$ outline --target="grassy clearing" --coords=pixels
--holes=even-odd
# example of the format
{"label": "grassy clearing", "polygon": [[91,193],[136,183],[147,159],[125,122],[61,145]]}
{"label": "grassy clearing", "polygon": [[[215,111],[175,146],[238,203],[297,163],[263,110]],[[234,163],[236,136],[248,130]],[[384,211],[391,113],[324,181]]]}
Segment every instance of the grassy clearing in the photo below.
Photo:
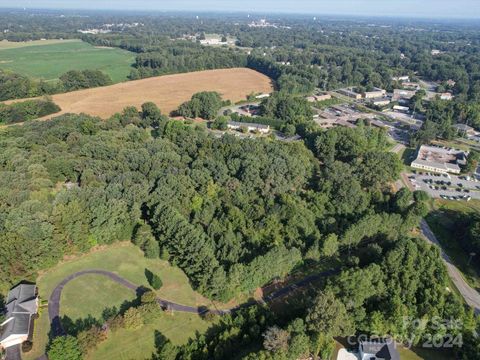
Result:
{"label": "grassy clearing", "polygon": [[61,41],[57,40],[56,42],[33,42],[35,45],[28,43],[21,43],[17,46],[9,44],[3,44],[4,48],[0,48],[0,68],[9,70],[35,78],[49,81],[58,79],[60,75],[70,70],[76,70],[97,69],[102,71],[109,75],[114,82],[125,81],[131,69],[131,65],[134,61],[134,54],[125,50],[95,47],[79,40],[69,41]]}
{"label": "grassy clearing", "polygon": [[480,289],[480,270],[473,262],[469,263],[469,255],[456,240],[457,225],[455,220],[456,214],[471,214],[480,212],[480,201],[476,200],[466,202],[439,200],[435,200],[432,205],[432,210],[426,218],[426,220],[452,261],[459,269],[470,286]]}
{"label": "grassy clearing", "polygon": [[62,44],[74,42],[81,42],[81,40],[77,39],[67,39],[63,40],[57,39],[50,39],[48,40],[39,40],[19,42],[13,42],[5,40],[0,41],[0,50],[19,48],[34,46],[39,46],[57,44]]}
{"label": "grassy clearing", "polygon": [[[37,279],[40,297],[44,299],[48,299],[54,288],[66,277],[78,271],[89,269],[103,269],[116,273],[137,285],[149,286],[144,273],[146,268],[159,275],[163,282],[162,288],[156,292],[159,297],[182,304],[194,306],[212,306],[210,302],[192,289],[185,274],[178,268],[170,266],[168,262],[157,259],[146,259],[138,248],[129,243],[119,243],[61,263],[43,274]],[[60,312],[73,320],[86,318],[90,315],[98,319],[104,309],[114,306],[118,307],[125,301],[131,300],[136,296],[133,292],[101,275],[88,274],[75,279],[67,284],[62,292]],[[180,317],[179,325],[181,329],[173,327],[174,320],[170,318],[164,319],[154,326],[146,326],[139,329],[133,338],[142,339],[143,345],[148,349],[153,348],[153,333],[155,329],[160,331],[174,342],[183,342],[196,332],[208,327],[197,315],[173,314],[174,318]],[[34,359],[44,353],[48,340],[48,334],[50,327],[46,307],[40,317],[35,323],[34,347],[30,353],[25,356],[26,360]],[[120,344],[127,343],[132,334],[119,331],[119,335],[111,334],[112,340],[107,341],[105,346],[113,348],[121,348]]]}
{"label": "grassy clearing", "polygon": [[154,324],[146,325],[139,329],[135,330],[120,329],[114,333],[109,334],[109,338],[104,342],[100,344],[98,348],[87,357],[88,360],[105,360],[116,359],[120,360],[139,359],[150,359],[152,354],[155,350],[155,336],[157,331],[177,345],[184,344],[190,338],[194,338],[196,333],[204,333],[212,324],[202,320],[198,315],[182,313],[163,313],[160,319]]}
{"label": "grassy clearing", "polygon": [[128,289],[107,278],[103,278],[98,275],[92,274],[80,277],[68,283],[64,288],[62,292],[61,303],[61,316],[67,316],[73,320],[84,318],[90,316],[97,319],[101,319],[102,311],[107,307],[115,307],[119,308],[123,302],[135,299],[135,293]]}
{"label": "grassy clearing", "polygon": [[[78,271],[88,269],[103,269],[116,273],[137,285],[149,286],[145,274],[145,268],[159,275],[163,282],[162,288],[157,291],[157,296],[186,305],[198,306],[203,305],[208,305],[209,301],[194,291],[191,287],[185,274],[178,268],[170,266],[168,262],[157,259],[147,259],[137,247],[129,243],[120,243],[79,257],[72,260],[61,263],[39,277],[37,281],[41,298],[47,299],[56,285],[69,275]],[[103,287],[108,282],[104,276],[90,276],[86,275],[74,280],[65,287],[66,291],[62,296],[69,296],[73,300],[77,296],[82,296],[87,287],[95,287],[97,282]],[[62,301],[61,305],[68,307],[70,303]],[[84,277],[93,281],[85,281]],[[82,304],[74,304],[75,308]]]}
{"label": "grassy clearing", "polygon": [[439,350],[419,348],[406,349],[404,348],[398,348],[401,360],[450,360],[454,358],[454,357],[451,351],[443,350]]}

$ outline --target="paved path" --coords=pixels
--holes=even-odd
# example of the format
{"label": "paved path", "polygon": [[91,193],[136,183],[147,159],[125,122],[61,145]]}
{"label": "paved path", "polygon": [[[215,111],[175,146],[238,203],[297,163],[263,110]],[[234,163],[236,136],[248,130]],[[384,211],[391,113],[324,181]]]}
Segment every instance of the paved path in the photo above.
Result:
{"label": "paved path", "polygon": [[448,255],[446,254],[438,240],[434,234],[431,230],[427,222],[423,218],[420,224],[420,226],[422,233],[427,240],[436,246],[438,246],[440,249],[442,257],[445,263],[450,277],[457,288],[465,300],[466,303],[474,309],[476,314],[480,314],[480,294],[474,289],[467,284],[458,268],[453,265]]}
{"label": "paved path", "polygon": [[[139,295],[144,289],[134,284],[114,273],[105,270],[95,269],[90,269],[77,272],[65,278],[56,286],[51,295],[49,300],[48,307],[49,318],[51,323],[51,331],[53,336],[60,336],[66,334],[61,324],[60,315],[60,302],[62,290],[67,283],[81,276],[88,274],[95,274],[105,276],[119,284],[131,290]],[[175,311],[193,313],[201,315],[203,313],[210,311],[218,315],[230,313],[242,308],[250,306],[256,303],[255,301],[248,302],[236,307],[223,310],[213,309],[209,309],[205,307],[195,307],[179,304],[159,298],[157,298],[157,302],[164,308]],[[264,301],[270,301],[283,296],[295,290],[321,278],[335,274],[339,270],[332,270],[308,276],[296,282],[286,286],[270,294]]]}
{"label": "paved path", "polygon": [[16,345],[14,346],[13,346],[6,348],[6,355],[5,360],[21,360],[21,345]]}

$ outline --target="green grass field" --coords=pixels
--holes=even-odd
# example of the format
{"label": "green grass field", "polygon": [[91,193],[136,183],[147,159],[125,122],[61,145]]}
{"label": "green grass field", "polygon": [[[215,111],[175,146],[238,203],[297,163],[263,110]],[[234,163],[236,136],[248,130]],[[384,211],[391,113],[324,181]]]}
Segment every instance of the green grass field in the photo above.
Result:
{"label": "green grass field", "polygon": [[408,349],[403,348],[399,348],[400,359],[403,360],[450,360],[454,358],[453,354],[448,350],[439,350],[418,348]]}
{"label": "green grass field", "polygon": [[[116,273],[137,285],[149,286],[144,273],[146,268],[159,275],[163,283],[162,288],[157,291],[157,295],[165,299],[186,305],[197,306],[203,305],[211,307],[211,303],[192,289],[185,274],[178,268],[170,266],[168,262],[157,259],[147,259],[137,247],[129,243],[119,243],[59,264],[41,275],[37,280],[41,300],[47,300],[57,284],[69,275],[81,270],[90,269],[103,269]],[[69,317],[73,320],[86,318],[90,315],[98,319],[105,308],[120,305],[125,301],[131,300],[136,297],[133,292],[101,275],[88,274],[77,278],[66,284],[62,292],[60,307],[60,313]],[[143,349],[154,349],[153,336],[154,330],[159,330],[173,342],[182,343],[199,331],[206,328],[208,324],[195,315],[176,313],[172,315],[165,314],[165,319],[156,324],[143,327],[133,336],[137,342],[141,340]],[[48,338],[49,327],[48,312],[45,307],[35,325],[32,351],[24,356],[25,360],[34,359],[44,353]],[[132,335],[132,330],[120,331],[116,334],[110,334],[110,338],[99,350],[100,357],[105,346],[105,355],[113,348],[120,350]],[[127,358],[138,358],[132,355]]]}
{"label": "green grass field", "polygon": [[0,42],[0,68],[13,71],[22,74],[38,79],[43,79],[49,81],[58,79],[60,75],[70,70],[76,70],[97,69],[102,71],[109,75],[115,83],[127,80],[127,76],[130,72],[132,63],[134,62],[135,54],[120,49],[102,48],[95,47],[80,40],[47,40],[45,41],[40,41],[15,44]]}
{"label": "green grass field", "polygon": [[155,331],[159,331],[164,336],[177,345],[183,344],[187,342],[189,338],[194,338],[196,333],[204,333],[212,324],[202,320],[199,316],[194,314],[180,313],[168,314],[170,313],[163,313],[159,320],[154,324],[144,325],[141,329],[134,330],[120,329],[114,333],[110,333],[108,339],[99,345],[87,358],[89,360],[105,360],[116,359],[120,360],[141,359],[151,359],[151,356],[155,349]]}

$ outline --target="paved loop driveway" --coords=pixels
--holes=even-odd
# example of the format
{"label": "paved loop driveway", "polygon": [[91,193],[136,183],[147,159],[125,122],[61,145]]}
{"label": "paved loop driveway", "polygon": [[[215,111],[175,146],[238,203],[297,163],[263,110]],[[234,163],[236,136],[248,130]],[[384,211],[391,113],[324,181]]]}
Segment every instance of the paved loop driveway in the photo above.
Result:
{"label": "paved loop driveway", "polygon": [[[51,323],[51,331],[53,336],[66,335],[61,323],[60,318],[60,302],[62,290],[66,284],[74,279],[87,274],[95,274],[105,276],[138,294],[143,291],[143,288],[136,285],[116,274],[105,270],[95,269],[90,269],[77,272],[65,278],[56,286],[51,295],[49,300],[48,307],[49,318]],[[203,307],[195,307],[179,304],[159,298],[157,298],[157,302],[164,308],[176,311],[200,314],[210,311],[216,314],[221,315],[233,312],[241,308],[247,307],[257,303],[254,301],[248,302],[239,306],[224,310],[210,309]],[[283,296],[299,287],[302,287],[323,277],[332,275],[338,272],[337,270],[331,270],[306,277],[292,284],[286,286],[270,294],[266,300],[270,301]]]}
{"label": "paved loop driveway", "polygon": [[[95,274],[105,276],[138,294],[144,290],[140,287],[134,284],[114,273],[108,271],[97,269],[91,269],[77,272],[65,278],[56,286],[51,295],[49,300],[48,307],[49,318],[51,323],[51,329],[53,336],[66,335],[62,327],[60,319],[60,302],[62,290],[67,283],[81,276],[88,274]],[[175,303],[159,298],[157,298],[158,303],[163,307],[177,311],[201,314],[200,313],[206,309],[188,306]]]}
{"label": "paved loop driveway", "polygon": [[6,355],[5,359],[8,360],[21,360],[21,345],[16,345],[6,348]]}

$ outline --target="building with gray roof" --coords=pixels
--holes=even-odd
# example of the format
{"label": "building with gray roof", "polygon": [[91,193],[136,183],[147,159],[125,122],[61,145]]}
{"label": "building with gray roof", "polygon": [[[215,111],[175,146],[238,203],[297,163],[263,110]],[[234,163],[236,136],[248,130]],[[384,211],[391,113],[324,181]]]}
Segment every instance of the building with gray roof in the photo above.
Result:
{"label": "building with gray roof", "polygon": [[392,339],[378,339],[376,340],[364,341],[360,341],[359,346],[359,352],[361,360],[400,360],[399,354]]}
{"label": "building with gray roof", "polygon": [[0,348],[7,348],[19,344],[20,344],[29,339],[33,325],[33,317],[38,311],[38,302],[37,289],[36,285],[30,284],[20,284],[10,290],[7,297],[6,304],[6,319],[0,326]]}
{"label": "building with gray roof", "polygon": [[423,170],[444,173],[449,173],[447,172],[458,174],[461,172],[461,166],[466,164],[466,158],[467,154],[465,152],[450,148],[422,145],[418,150],[416,159],[411,163],[411,167]]}

